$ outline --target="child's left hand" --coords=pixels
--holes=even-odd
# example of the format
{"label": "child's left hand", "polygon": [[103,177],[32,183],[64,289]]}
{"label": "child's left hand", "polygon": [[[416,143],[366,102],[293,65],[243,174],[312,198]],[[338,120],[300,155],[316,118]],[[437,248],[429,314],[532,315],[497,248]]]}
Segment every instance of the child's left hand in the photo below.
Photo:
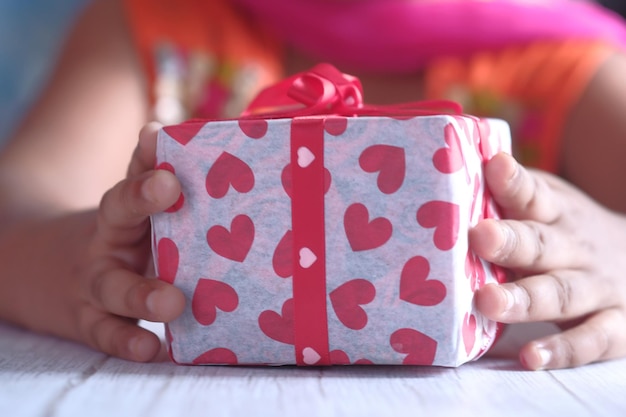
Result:
{"label": "child's left hand", "polygon": [[476,293],[477,308],[490,319],[506,323],[553,321],[564,330],[560,333],[544,337],[526,344],[520,351],[520,360],[525,367],[533,370],[571,367],[626,355],[626,280],[623,275],[626,270],[626,217],[606,209],[560,178],[543,172],[524,169],[510,155],[498,154],[486,166],[486,180],[495,199],[502,209],[505,221],[484,220],[470,231],[470,246],[484,259],[511,269],[515,275],[514,281],[500,285],[488,284]]}

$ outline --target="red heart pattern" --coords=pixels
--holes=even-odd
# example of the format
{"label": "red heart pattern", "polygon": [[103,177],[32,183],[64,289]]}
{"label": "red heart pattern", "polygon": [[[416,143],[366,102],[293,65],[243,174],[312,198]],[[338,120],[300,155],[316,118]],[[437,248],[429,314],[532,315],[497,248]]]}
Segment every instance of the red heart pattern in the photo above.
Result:
{"label": "red heart pattern", "polygon": [[437,150],[433,156],[433,164],[437,170],[443,173],[448,174],[456,172],[462,169],[465,165],[465,160],[462,152],[461,143],[458,133],[453,125],[450,123],[444,127],[444,137],[447,147]]}
{"label": "red heart pattern", "polygon": [[392,194],[399,190],[404,180],[406,168],[405,156],[405,152],[403,148],[389,145],[377,144],[379,145],[373,145],[365,149],[361,154],[359,158],[360,167],[366,172],[371,173],[378,172],[377,184],[380,191],[386,194]]}
{"label": "red heart pattern", "polygon": [[272,265],[275,272],[279,277],[286,278],[293,275],[293,234],[291,230],[288,230],[283,236],[274,250],[272,261]]}
{"label": "red heart pattern", "polygon": [[258,318],[259,327],[265,335],[272,339],[282,343],[294,345],[294,333],[293,329],[294,323],[294,303],[292,298],[284,301],[281,311],[281,315],[271,310],[266,310],[261,313]]}
{"label": "red heart pattern", "polygon": [[[418,225],[426,229],[432,229],[434,246],[441,251],[452,250],[459,240],[461,209],[472,212],[470,220],[497,215],[491,198],[478,173],[473,172],[473,198],[468,207],[447,201],[427,200],[414,211]],[[459,118],[456,123],[448,123],[443,129],[445,145],[427,157],[426,163],[434,165],[437,171],[446,175],[456,173],[465,168],[468,180],[469,176],[464,149],[468,147],[477,152],[466,157],[485,160],[495,153],[483,136],[490,126],[466,122],[465,118]],[[378,143],[355,150],[362,178],[355,181],[376,178],[376,186],[382,194],[391,195],[402,189],[407,174],[407,157],[402,147]],[[335,316],[342,325],[354,331],[366,331],[374,309],[368,306],[377,298],[377,289],[373,282],[363,278],[354,278],[342,283],[327,294]],[[399,285],[399,292],[395,299],[421,308],[439,305],[446,299],[448,289],[442,280],[431,277],[430,261],[424,256],[412,256],[403,266],[395,285]],[[359,252],[381,248],[392,238],[394,214],[370,218],[369,208],[364,203],[347,201],[343,219],[345,235],[352,251]],[[248,193],[255,188],[255,173],[245,161],[225,150],[211,164],[204,179],[207,195],[214,199],[224,199],[214,204],[231,204],[231,200],[226,198],[231,188],[238,193]],[[195,320],[203,326],[222,326],[222,318],[236,310],[240,301],[236,288],[216,279],[199,278],[192,295],[191,312]],[[208,246],[215,254],[232,261],[244,263],[255,241],[255,224],[247,214],[238,214],[231,220],[230,229],[217,223],[208,228],[206,238]],[[437,351],[437,340],[410,325],[389,332],[389,349],[403,355],[401,362],[407,365],[433,365]],[[259,329],[267,338],[280,343],[295,345],[295,300],[289,297],[282,305],[281,311],[263,310],[257,318]],[[176,243],[168,236],[154,241],[159,279],[175,284],[179,271],[180,253]],[[273,272],[280,278],[292,277],[294,272],[294,239],[292,230],[286,230],[274,249],[272,259]],[[480,259],[468,251],[465,261],[465,273],[472,291],[484,286],[488,276],[504,281],[503,269],[492,266],[487,271]],[[191,360],[195,364],[238,364],[242,353],[216,346]],[[480,334],[478,319],[474,314],[465,313],[461,329],[462,348],[468,356],[472,354]],[[243,119],[238,121],[240,130],[248,139],[262,139],[268,135],[269,124],[266,120]],[[163,129],[177,142],[187,146],[197,134],[202,124],[191,123]],[[344,117],[327,117],[324,122],[324,129],[329,135],[340,136],[348,129],[348,119]],[[351,351],[334,348],[330,353],[330,364],[373,364],[369,359],[350,360]],[[281,172],[281,184],[287,195],[292,196],[292,166],[288,163]],[[185,212],[190,206],[183,193],[167,213]],[[332,181],[331,171],[324,167],[324,194],[329,191]],[[168,162],[162,162],[156,167],[175,173],[174,166]],[[166,331],[169,343],[174,343],[169,327]],[[464,134],[469,142],[461,142]]]}
{"label": "red heart pattern", "polygon": [[[284,189],[287,194],[291,199],[292,195],[292,186],[293,182],[291,164],[287,164],[282,171],[281,176],[281,181]],[[331,183],[331,175],[328,169],[324,168],[324,193],[327,193],[330,187]]]}
{"label": "red heart pattern", "polygon": [[354,330],[359,330],[363,328],[367,325],[368,319],[367,314],[361,306],[368,304],[374,300],[377,291],[371,282],[364,279],[354,279],[345,283],[338,287],[329,294],[330,300],[336,315],[343,325]]}
{"label": "red heart pattern", "polygon": [[390,221],[383,217],[376,218],[370,221],[368,208],[360,203],[354,203],[347,208],[344,215],[344,226],[346,235],[349,243],[353,251],[362,251],[374,249],[383,245],[391,238],[392,232],[392,225]]}
{"label": "red heart pattern", "polygon": [[179,251],[177,246],[174,241],[168,238],[162,238],[158,242],[157,249],[158,278],[168,283],[173,284],[175,280],[179,263]]}
{"label": "red heart pattern", "polygon": [[347,123],[348,121],[346,117],[334,116],[329,116],[324,121],[324,127],[326,131],[330,134],[334,136],[338,136],[342,134],[346,131],[347,127]]}
{"label": "red heart pattern", "polygon": [[183,145],[187,145],[199,132],[202,128],[204,126],[203,123],[193,122],[189,122],[176,125],[166,126],[162,129],[171,137],[176,141]]}
{"label": "red heart pattern", "polygon": [[207,326],[213,324],[217,316],[217,309],[227,312],[232,312],[237,308],[239,301],[237,293],[231,286],[223,282],[206,278],[200,278],[192,296],[192,312],[195,319],[201,324]]}
{"label": "red heart pattern", "polygon": [[372,361],[364,358],[358,359],[352,363],[349,357],[344,351],[337,349],[330,351],[330,363],[337,365],[348,365],[352,364],[357,365],[375,365]]}
{"label": "red heart pattern", "polygon": [[210,350],[206,352],[194,359],[192,363],[197,365],[206,364],[221,364],[234,365],[238,364],[238,360],[236,354],[230,350],[225,348],[216,348]]}
{"label": "red heart pattern", "polygon": [[350,358],[349,357],[344,351],[336,349],[337,350],[334,350],[330,351],[330,360],[332,364],[341,365],[347,365],[351,364]]}
{"label": "red heart pattern", "polygon": [[217,199],[222,198],[226,195],[231,185],[236,190],[241,193],[248,193],[254,186],[254,175],[249,165],[235,156],[227,152],[223,152],[217,159],[208,171],[206,178],[206,190],[210,196]]}
{"label": "red heart pattern", "polygon": [[466,354],[470,355],[474,347],[476,338],[476,330],[477,324],[476,317],[472,314],[466,313],[464,319],[462,331],[462,336]]}
{"label": "red heart pattern", "polygon": [[241,130],[245,135],[253,139],[259,139],[263,138],[266,134],[268,129],[268,121],[261,119],[239,119],[238,123]]}
{"label": "red heart pattern", "polygon": [[423,228],[435,228],[433,239],[435,246],[439,249],[444,251],[452,249],[457,241],[459,232],[460,214],[460,209],[458,205],[453,203],[442,201],[431,201],[422,205],[417,212],[417,221]]}
{"label": "red heart pattern", "polygon": [[466,260],[465,267],[465,271],[466,275],[470,281],[470,288],[475,291],[484,286],[487,278],[487,275],[482,263],[478,257],[470,250],[467,255]]}
{"label": "red heart pattern", "polygon": [[430,272],[430,265],[427,259],[421,256],[415,256],[407,261],[402,270],[400,281],[400,299],[416,305],[425,306],[433,306],[442,302],[445,298],[447,290],[444,284],[440,281],[431,279],[427,279]]}
{"label": "red heart pattern", "polygon": [[[183,195],[182,191],[177,200],[172,206],[165,210],[165,212],[170,213],[176,212],[178,211],[183,207],[184,203],[184,193]],[[166,170],[174,174],[175,174],[175,170],[173,166],[170,164],[166,162],[161,162],[163,163],[158,164],[156,168],[157,169],[161,169]]]}
{"label": "red heart pattern", "polygon": [[406,365],[432,365],[435,358],[437,347],[437,342],[430,337],[414,329],[407,328],[403,328],[392,333],[390,340],[390,344],[393,350],[399,353],[406,355],[402,363]]}
{"label": "red heart pattern", "polygon": [[240,262],[244,261],[253,243],[255,232],[254,225],[251,219],[247,216],[242,214],[235,217],[231,223],[231,229],[229,230],[222,226],[218,225],[211,227],[207,233],[207,240],[208,244],[213,251],[223,257],[235,261]]}

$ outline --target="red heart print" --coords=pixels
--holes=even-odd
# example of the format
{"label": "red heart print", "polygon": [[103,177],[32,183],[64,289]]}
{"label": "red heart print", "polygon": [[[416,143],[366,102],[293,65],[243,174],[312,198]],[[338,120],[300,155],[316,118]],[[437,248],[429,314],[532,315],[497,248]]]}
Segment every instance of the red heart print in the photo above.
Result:
{"label": "red heart print", "polygon": [[497,282],[501,284],[506,282],[509,280],[508,277],[507,271],[503,268],[497,265],[491,263],[489,264],[491,272],[495,278]]}
{"label": "red heart print", "polygon": [[208,244],[213,251],[223,257],[235,261],[240,262],[244,261],[253,243],[255,232],[254,224],[248,216],[242,214],[235,217],[232,221],[230,231],[223,226],[217,225],[210,228],[207,233],[207,240]]}
{"label": "red heart print", "polygon": [[279,342],[294,345],[294,333],[293,329],[294,323],[294,304],[293,299],[289,299],[284,302],[281,311],[281,315],[271,310],[264,310],[259,316],[258,320],[259,326],[263,333],[270,338]]}
{"label": "red heart print", "polygon": [[389,240],[392,234],[392,225],[390,221],[382,216],[369,221],[369,213],[367,207],[360,203],[354,203],[347,208],[344,217],[344,226],[347,238],[353,251],[362,251],[376,248],[381,246]]}
{"label": "red heart print", "polygon": [[193,364],[199,365],[204,364],[223,364],[234,365],[238,364],[238,360],[236,354],[230,350],[226,348],[214,348],[202,354],[193,360]]}
{"label": "red heart print", "polygon": [[432,365],[434,361],[437,348],[437,341],[416,330],[407,328],[403,328],[394,332],[390,338],[390,345],[394,351],[407,355],[404,359],[402,363],[406,365]]}
{"label": "red heart print", "polygon": [[340,365],[347,365],[351,364],[349,357],[344,351],[337,349],[329,352],[330,360],[331,364]]}
{"label": "red heart print", "polygon": [[179,263],[179,252],[177,246],[174,241],[169,238],[162,238],[158,241],[157,248],[157,260],[159,279],[171,284],[173,284],[175,280]]}
{"label": "red heart print", "polygon": [[181,144],[185,145],[191,141],[198,133],[204,125],[198,122],[190,122],[176,125],[166,126],[162,128],[168,135]]}
{"label": "red heart print", "polygon": [[360,166],[365,172],[372,173],[378,172],[377,184],[380,191],[386,194],[391,194],[399,190],[404,180],[406,164],[405,159],[405,152],[403,148],[389,145],[377,144],[379,145],[373,145],[365,149],[361,154],[359,158],[359,162]]}
{"label": "red heart print", "polygon": [[[292,195],[292,186],[293,182],[291,164],[289,163],[283,168],[281,175],[281,181],[284,189],[287,194],[291,199]],[[324,168],[324,194],[329,190],[331,183],[331,176],[330,171],[326,168]]]}
{"label": "red heart print", "polygon": [[474,121],[475,117],[461,116],[453,116],[464,135],[468,144],[472,146],[479,143],[478,130],[475,122]]}
{"label": "red heart print", "polygon": [[465,349],[467,355],[469,355],[474,347],[475,342],[476,338],[476,330],[477,324],[475,316],[468,313],[466,313],[464,319],[462,331],[462,335]]}
{"label": "red heart print", "polygon": [[487,161],[491,159],[498,151],[498,149],[494,149],[491,145],[489,138],[491,134],[491,127],[488,121],[484,119],[481,119],[476,122],[477,131],[478,143],[476,144],[478,148],[478,152],[480,156],[482,161]]}
{"label": "red heart print", "polygon": [[367,326],[368,318],[367,314],[361,305],[368,304],[374,300],[376,293],[376,289],[372,283],[364,279],[354,279],[343,284],[332,291],[329,295],[335,313],[342,324],[351,329],[355,330],[359,330]]}
{"label": "red heart print", "polygon": [[279,277],[286,278],[293,275],[293,234],[291,230],[288,230],[281,239],[275,249],[272,260],[273,269]]}
{"label": "red heart print", "polygon": [[433,306],[442,302],[446,296],[447,291],[445,285],[440,281],[431,279],[427,279],[430,272],[430,266],[428,260],[421,256],[415,256],[407,261],[402,270],[400,282],[400,299],[416,305],[425,306]]}
{"label": "red heart print", "polygon": [[338,136],[344,133],[347,128],[347,118],[339,116],[328,116],[324,121],[324,127],[326,131],[330,134],[334,136]]}
{"label": "red heart print", "polygon": [[[474,189],[472,197],[470,212],[470,220],[474,219],[476,212],[478,199],[480,188],[480,178],[478,174],[476,174],[474,178]],[[478,214],[478,220],[482,220],[482,212],[481,212],[479,213]]]}
{"label": "red heart print", "polygon": [[266,134],[268,129],[268,121],[261,119],[240,119],[238,122],[240,130],[247,136],[253,139],[259,139],[263,138]]}
{"label": "red heart print", "polygon": [[[336,349],[329,352],[330,360],[331,364],[338,365],[348,365],[352,363],[350,360],[348,355],[342,350]],[[357,360],[353,363],[356,365],[373,365],[373,362],[367,359],[362,358]]]}
{"label": "red heart print", "polygon": [[468,253],[466,258],[465,269],[466,276],[470,279],[470,286],[473,292],[483,287],[486,281],[486,273],[482,263],[480,259],[470,250]]}
{"label": "red heart print", "polygon": [[210,325],[216,320],[217,314],[217,309],[227,312],[232,312],[238,307],[238,296],[236,291],[229,285],[223,282],[205,278],[200,278],[193,293],[192,302],[192,312],[195,319],[202,325]]}
{"label": "red heart print", "polygon": [[448,250],[454,247],[458,238],[460,218],[460,210],[458,205],[453,203],[442,201],[431,201],[424,204],[418,209],[416,218],[418,223],[425,228],[435,228],[433,238],[435,246],[441,250]]}
{"label": "red heart print", "polygon": [[207,174],[206,179],[206,189],[209,195],[214,198],[222,198],[227,194],[230,184],[236,190],[241,193],[248,193],[254,186],[255,181],[254,175],[250,167],[242,160],[227,152],[223,152],[212,165]]}
{"label": "red heart print", "polygon": [[[184,196],[182,192],[181,192],[178,199],[177,200],[172,206],[165,210],[165,212],[171,213],[180,210],[184,204]],[[167,162],[163,162],[158,165],[157,165],[156,169],[163,169],[175,174],[175,170],[173,166]]]}
{"label": "red heart print", "polygon": [[447,145],[448,146],[437,150],[433,156],[433,163],[436,169],[441,172],[447,174],[453,173],[459,171],[465,164],[465,162],[461,147],[460,139],[456,130],[453,124],[449,123],[444,128],[444,139]]}
{"label": "red heart print", "polygon": [[483,218],[499,218],[500,214],[497,206],[496,206],[488,188],[489,187],[485,187],[483,195]]}

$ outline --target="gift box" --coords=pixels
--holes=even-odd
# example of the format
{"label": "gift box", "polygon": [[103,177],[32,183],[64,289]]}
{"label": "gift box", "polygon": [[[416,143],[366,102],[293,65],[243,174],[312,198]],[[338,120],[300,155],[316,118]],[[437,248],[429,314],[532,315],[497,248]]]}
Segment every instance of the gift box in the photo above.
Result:
{"label": "gift box", "polygon": [[157,137],[157,168],[173,171],[182,183],[182,195],[173,207],[152,217],[154,254],[158,277],[180,288],[188,300],[184,315],[165,326],[171,359],[180,364],[322,365],[341,364],[391,364],[457,366],[482,355],[493,343],[500,326],[482,316],[473,305],[473,293],[486,283],[503,281],[504,271],[478,258],[468,247],[467,231],[481,219],[497,217],[497,209],[484,184],[482,164],[497,152],[510,150],[509,129],[504,121],[467,116],[447,103],[411,103],[392,106],[364,105],[359,81],[324,64],[285,80],[261,93],[244,116],[237,120],[213,121],[197,120],[163,128]]}

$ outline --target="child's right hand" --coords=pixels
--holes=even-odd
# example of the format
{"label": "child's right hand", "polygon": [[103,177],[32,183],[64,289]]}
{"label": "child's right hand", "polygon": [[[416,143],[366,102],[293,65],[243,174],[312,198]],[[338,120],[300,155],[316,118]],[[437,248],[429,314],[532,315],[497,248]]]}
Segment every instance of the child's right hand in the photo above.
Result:
{"label": "child's right hand", "polygon": [[0,304],[0,317],[37,331],[76,340],[108,354],[135,361],[147,361],[155,359],[161,350],[161,342],[157,336],[137,325],[137,319],[159,322],[170,322],[183,311],[185,301],[181,292],[175,287],[156,279],[151,279],[151,242],[149,216],[170,207],[180,195],[180,185],[174,175],[166,171],[154,171],[156,126],[149,125],[141,131],[139,143],[133,155],[127,177],[105,193],[98,209],[37,221],[24,221],[0,236],[0,261],[3,266],[2,274],[12,274],[16,279],[9,280]]}
{"label": "child's right hand", "polygon": [[486,166],[486,180],[495,199],[503,210],[504,220],[483,220],[470,233],[470,244],[480,257],[510,269],[516,273],[516,280],[500,285],[488,284],[476,293],[476,304],[480,311],[493,320],[508,323],[548,321],[557,323],[564,331],[527,343],[520,351],[520,360],[528,369],[551,369],[578,366],[597,361],[626,356],[626,281],[623,276],[626,269],[626,260],[623,255],[626,248],[626,217],[622,214],[611,212],[562,179],[544,172],[524,169],[510,155],[498,154]]}

